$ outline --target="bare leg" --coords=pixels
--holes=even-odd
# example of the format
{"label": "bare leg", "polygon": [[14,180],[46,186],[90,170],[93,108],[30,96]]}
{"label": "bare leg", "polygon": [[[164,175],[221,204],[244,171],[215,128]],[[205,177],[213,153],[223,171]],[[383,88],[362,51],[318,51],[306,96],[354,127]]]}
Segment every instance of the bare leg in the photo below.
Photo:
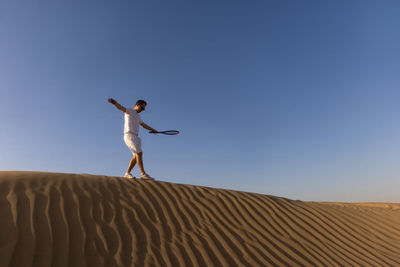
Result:
{"label": "bare leg", "polygon": [[129,174],[135,165],[137,161],[136,158],[136,153],[131,160],[129,166],[127,170],[127,174],[128,172]]}
{"label": "bare leg", "polygon": [[142,157],[143,153],[141,152],[136,154],[135,153],[137,164],[138,162],[138,166],[142,175],[145,173],[143,165],[143,162]]}

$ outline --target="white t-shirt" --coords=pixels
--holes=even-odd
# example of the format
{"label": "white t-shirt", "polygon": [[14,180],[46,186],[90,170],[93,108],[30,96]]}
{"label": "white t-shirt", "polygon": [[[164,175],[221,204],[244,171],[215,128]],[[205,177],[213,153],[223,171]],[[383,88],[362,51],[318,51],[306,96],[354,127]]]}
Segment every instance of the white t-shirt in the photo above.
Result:
{"label": "white t-shirt", "polygon": [[139,113],[137,113],[134,109],[126,108],[126,112],[124,114],[124,134],[129,133],[133,133],[131,134],[138,135],[139,133],[139,127],[140,123],[142,123]]}

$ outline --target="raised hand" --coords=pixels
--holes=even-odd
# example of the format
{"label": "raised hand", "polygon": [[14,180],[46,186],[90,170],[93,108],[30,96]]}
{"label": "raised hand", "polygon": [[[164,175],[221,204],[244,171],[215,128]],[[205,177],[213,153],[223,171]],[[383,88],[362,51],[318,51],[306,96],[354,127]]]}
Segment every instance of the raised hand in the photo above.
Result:
{"label": "raised hand", "polygon": [[115,105],[117,103],[113,98],[109,98],[108,101],[110,103]]}

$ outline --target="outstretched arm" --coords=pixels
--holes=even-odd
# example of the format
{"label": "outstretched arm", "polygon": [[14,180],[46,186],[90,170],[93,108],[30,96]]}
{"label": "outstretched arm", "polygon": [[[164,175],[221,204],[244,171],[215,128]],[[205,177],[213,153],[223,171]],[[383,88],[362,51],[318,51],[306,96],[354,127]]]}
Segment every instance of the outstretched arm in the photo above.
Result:
{"label": "outstretched arm", "polygon": [[155,134],[159,132],[146,124],[142,122],[143,123],[140,123],[141,126],[146,129],[154,133]]}
{"label": "outstretched arm", "polygon": [[115,100],[113,98],[109,98],[108,101],[110,103],[116,106],[116,108],[117,108],[123,112],[125,113],[126,112],[126,108],[122,106]]}

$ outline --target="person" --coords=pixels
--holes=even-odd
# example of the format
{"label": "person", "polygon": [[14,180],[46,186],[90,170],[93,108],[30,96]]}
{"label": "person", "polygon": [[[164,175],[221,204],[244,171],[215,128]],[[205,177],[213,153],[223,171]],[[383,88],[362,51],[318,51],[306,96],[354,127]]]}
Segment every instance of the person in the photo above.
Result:
{"label": "person", "polygon": [[143,152],[141,146],[141,140],[139,136],[139,125],[157,135],[158,131],[149,126],[142,121],[140,117],[140,113],[145,110],[147,103],[143,100],[138,100],[135,105],[133,109],[129,108],[125,108],[115,100],[109,97],[108,102],[112,104],[124,113],[124,139],[125,143],[130,150],[132,152],[133,156],[129,164],[127,171],[123,177],[127,178],[131,178],[136,179],[132,174],[131,176],[131,171],[137,162],[137,164],[141,173],[141,179],[155,180],[151,176],[146,173],[143,166]]}

